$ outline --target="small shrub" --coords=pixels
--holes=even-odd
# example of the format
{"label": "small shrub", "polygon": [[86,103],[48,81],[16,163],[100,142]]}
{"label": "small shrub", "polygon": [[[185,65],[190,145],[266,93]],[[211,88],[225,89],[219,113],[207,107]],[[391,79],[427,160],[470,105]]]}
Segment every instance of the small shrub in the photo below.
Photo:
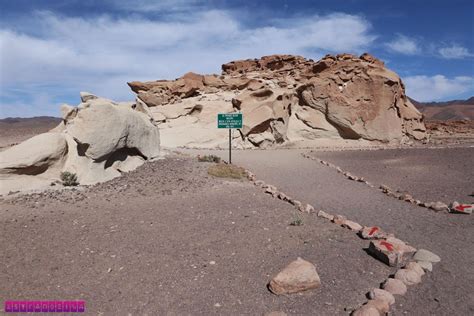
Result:
{"label": "small shrub", "polygon": [[245,177],[245,169],[229,164],[218,163],[218,164],[210,166],[208,169],[208,174],[217,177],[226,178],[241,179]]}
{"label": "small shrub", "polygon": [[291,226],[302,226],[303,224],[303,220],[296,212],[294,215],[293,221],[291,222],[290,223]]}
{"label": "small shrub", "polygon": [[76,186],[79,184],[77,180],[77,175],[74,173],[70,173],[72,172],[64,171],[66,172],[61,172],[60,177],[61,180],[64,186]]}
{"label": "small shrub", "polygon": [[206,162],[219,163],[221,162],[221,158],[215,155],[206,155],[202,156],[198,155],[198,161],[202,162]]}

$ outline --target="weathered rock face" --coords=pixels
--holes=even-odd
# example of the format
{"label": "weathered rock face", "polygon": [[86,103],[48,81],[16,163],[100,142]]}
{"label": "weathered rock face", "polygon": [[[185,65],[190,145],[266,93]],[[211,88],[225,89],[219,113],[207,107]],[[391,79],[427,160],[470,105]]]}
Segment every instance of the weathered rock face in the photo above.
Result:
{"label": "weathered rock face", "polygon": [[77,107],[65,105],[61,106],[61,111],[63,118],[61,124],[49,132],[38,135],[20,144],[0,153],[0,179],[2,183],[0,194],[17,191],[42,188],[59,179],[61,172],[66,171],[77,174],[79,184],[91,184],[108,180],[118,176],[123,172],[127,172],[143,164],[145,160],[158,156],[160,152],[160,137],[158,129],[144,104],[124,103],[118,103],[86,93],[81,93],[82,103]]}
{"label": "weathered rock face", "polygon": [[[170,129],[162,139],[167,146],[217,147],[226,143],[225,133],[216,133],[215,123],[217,112],[242,111],[244,119],[244,126],[236,140],[241,147],[264,147],[295,144],[305,146],[318,139],[348,139],[386,142],[402,142],[410,139],[421,140],[427,136],[422,116],[405,95],[404,85],[396,74],[384,67],[383,62],[368,54],[357,57],[346,53],[335,56],[327,55],[317,63],[299,56],[283,55],[266,56],[259,59],[235,61],[222,65],[222,76],[189,73],[173,81],[130,82],[129,86],[137,93],[137,99],[153,108],[152,113],[162,130]],[[180,131],[184,128],[207,130],[196,135],[183,136]],[[180,115],[169,116],[170,111]],[[200,112],[193,111],[197,106]]]}

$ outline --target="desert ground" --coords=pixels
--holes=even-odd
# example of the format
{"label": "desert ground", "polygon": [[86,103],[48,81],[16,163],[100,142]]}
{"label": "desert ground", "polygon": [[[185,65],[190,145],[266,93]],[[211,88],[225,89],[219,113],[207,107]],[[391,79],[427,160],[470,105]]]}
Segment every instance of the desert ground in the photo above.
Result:
{"label": "desert ground", "polygon": [[[366,294],[396,272],[396,268],[388,266],[367,253],[369,241],[361,239],[352,231],[334,224],[312,213],[302,213],[289,203],[273,197],[247,179],[218,178],[207,174],[213,163],[197,161],[196,155],[213,154],[228,159],[225,150],[183,150],[172,150],[162,159],[148,163],[123,176],[101,184],[35,193],[4,196],[0,201],[0,234],[3,246],[0,270],[0,297],[11,300],[85,299],[88,315],[262,315],[279,311],[291,315],[348,315],[367,300]],[[332,214],[340,214],[362,225],[375,225],[416,247],[430,250],[441,257],[441,261],[422,277],[422,282],[409,287],[406,295],[397,297],[389,312],[393,315],[466,315],[474,313],[474,274],[472,270],[474,259],[472,216],[433,211],[384,194],[377,187],[383,184],[424,201],[473,203],[474,175],[470,167],[474,150],[469,142],[446,148],[421,148],[335,151],[306,149],[242,150],[233,152],[233,163],[249,170],[261,179],[297,200]],[[274,295],[266,288],[272,277],[298,256],[315,264],[322,284],[318,289],[290,295]],[[374,186],[351,180],[315,159],[323,159],[370,182]],[[2,134],[2,143],[14,143]],[[297,219],[302,225],[292,225]]]}
{"label": "desert ground", "polygon": [[37,117],[33,118],[9,118],[0,120],[0,131],[2,136],[0,138],[0,151],[17,144],[40,133],[46,132],[57,126],[61,120],[60,118],[52,117]]}

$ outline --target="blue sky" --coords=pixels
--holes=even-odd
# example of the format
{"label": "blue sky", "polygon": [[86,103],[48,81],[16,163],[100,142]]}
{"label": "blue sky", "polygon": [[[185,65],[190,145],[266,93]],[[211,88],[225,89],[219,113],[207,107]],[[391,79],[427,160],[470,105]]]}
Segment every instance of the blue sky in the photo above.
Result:
{"label": "blue sky", "polygon": [[134,100],[134,95],[126,85],[126,81],[139,80],[174,79],[189,71],[201,73],[219,73],[221,64],[235,59],[254,58],[271,54],[296,54],[317,60],[326,54],[347,52],[357,54],[368,52],[385,61],[386,65],[400,75],[405,83],[408,95],[420,101],[436,101],[467,98],[474,95],[474,0],[426,1],[334,0],[312,1],[234,1],[166,0],[162,1],[140,0],[70,0],[52,1],[0,0],[0,117],[48,115],[58,116],[60,103],[79,104],[79,91],[87,91],[116,100]]}

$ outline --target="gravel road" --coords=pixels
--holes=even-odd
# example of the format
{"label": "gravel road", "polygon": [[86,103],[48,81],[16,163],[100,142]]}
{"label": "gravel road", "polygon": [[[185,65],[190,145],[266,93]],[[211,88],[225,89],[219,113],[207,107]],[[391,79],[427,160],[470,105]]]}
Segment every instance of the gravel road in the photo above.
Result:
{"label": "gravel road", "polygon": [[[430,250],[441,256],[442,261],[436,265],[433,272],[424,277],[423,283],[410,289],[407,295],[397,300],[393,313],[397,315],[466,315],[474,313],[474,271],[472,267],[474,260],[473,231],[474,215],[468,216],[434,212],[387,196],[375,189],[347,179],[333,169],[301,156],[302,150],[257,150],[253,151],[233,151],[233,163],[246,167],[252,171],[259,177],[300,200],[311,204],[317,209],[322,209],[341,214],[364,225],[376,225],[417,247]],[[472,175],[472,170],[465,166],[472,160],[472,148],[444,150],[425,149],[430,154],[419,154],[424,151],[402,151],[398,157],[428,168],[435,155],[438,162],[431,172],[446,176],[452,169]],[[364,170],[372,170],[367,176],[374,175],[385,184],[398,183],[393,175],[399,173],[398,178],[404,183],[403,176],[414,171],[396,169],[386,175],[381,171],[377,171],[377,151],[360,152],[363,158],[352,152],[324,153],[325,159],[332,163],[344,162],[346,171],[365,177]],[[436,187],[463,187],[467,184],[464,179],[453,176],[442,183],[434,181],[429,184],[407,184],[406,188],[410,189],[418,186],[432,186],[418,190],[420,195],[424,192],[444,192]],[[463,197],[467,193],[456,193],[455,189],[447,192],[447,198]],[[207,151],[221,156],[226,159],[226,151]],[[410,182],[413,176],[411,174],[406,182]],[[324,156],[319,151],[315,156]],[[357,166],[357,170],[352,170],[352,166]],[[370,160],[363,157],[375,157]],[[339,156],[339,160],[331,158]],[[191,151],[203,153],[206,151]],[[340,156],[347,158],[343,161]],[[442,162],[449,162],[446,166]]]}
{"label": "gravel road", "polygon": [[[365,294],[385,279],[393,270],[364,253],[367,242],[357,238],[354,233],[312,215],[299,215],[303,220],[303,226],[289,226],[296,213],[293,207],[264,193],[246,180],[228,181],[207,176],[208,163],[198,163],[197,159],[174,157],[144,165],[135,171],[106,183],[90,187],[22,196],[0,201],[0,238],[2,242],[0,272],[0,298],[7,300],[85,300],[88,313],[98,315],[157,315],[260,315],[273,311],[283,311],[290,315],[344,315],[366,300]],[[319,289],[296,295],[278,296],[271,294],[266,287],[272,276],[299,256],[315,264],[322,281]]]}

